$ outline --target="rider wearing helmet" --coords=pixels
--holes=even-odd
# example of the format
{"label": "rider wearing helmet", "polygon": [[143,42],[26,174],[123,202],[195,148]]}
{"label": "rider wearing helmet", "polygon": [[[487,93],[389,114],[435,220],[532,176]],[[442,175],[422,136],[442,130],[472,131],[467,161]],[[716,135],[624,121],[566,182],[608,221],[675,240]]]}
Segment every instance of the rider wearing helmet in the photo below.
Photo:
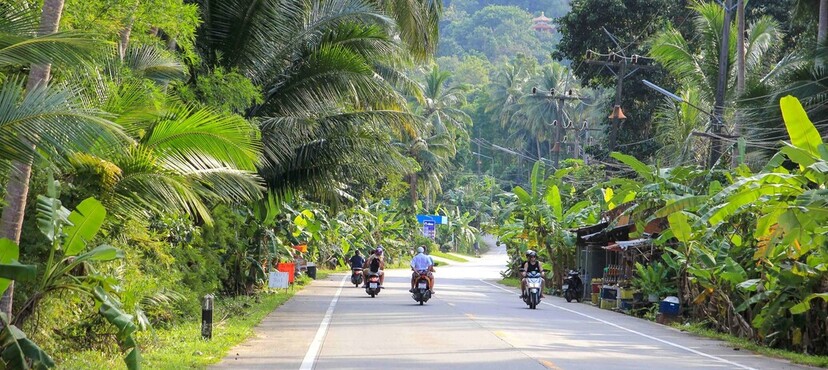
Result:
{"label": "rider wearing helmet", "polygon": [[[538,260],[538,257],[536,252],[532,250],[527,250],[526,254],[527,260],[523,264],[521,270],[522,279],[521,280],[521,297],[522,299],[526,288],[526,277],[529,272],[537,271],[542,276],[544,275],[542,265]],[[541,298],[545,297],[543,294],[543,289],[541,289]],[[542,277],[542,287],[544,281]]]}
{"label": "rider wearing helmet", "polygon": [[369,273],[375,272],[379,275],[380,287],[382,287],[384,280],[384,260],[383,249],[380,245],[375,251],[372,255],[368,257],[365,264],[366,268],[364,270],[364,280],[367,285],[368,277]]}

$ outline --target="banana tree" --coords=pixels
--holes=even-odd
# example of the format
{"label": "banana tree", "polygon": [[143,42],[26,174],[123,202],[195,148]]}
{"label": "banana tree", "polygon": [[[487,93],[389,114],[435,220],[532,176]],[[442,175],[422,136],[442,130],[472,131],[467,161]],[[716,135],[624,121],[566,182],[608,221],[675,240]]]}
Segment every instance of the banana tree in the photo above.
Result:
{"label": "banana tree", "polygon": [[[37,369],[54,367],[56,363],[39,346],[28,338],[17,326],[12,324],[5,313],[0,312],[0,351],[3,355],[0,359],[0,368]],[[4,293],[9,286],[12,280],[19,281],[33,280],[36,276],[36,267],[32,265],[24,265],[19,263],[19,248],[13,241],[3,238],[0,242],[0,296]]]}
{"label": "banana tree", "polygon": [[[670,218],[671,230],[663,238],[676,237],[683,249],[669,249],[673,265],[685,267],[696,288],[694,304],[709,298],[727,303],[725,311],[708,313],[721,327],[751,337],[752,330],[742,320],[748,320],[757,331],[755,335],[770,344],[804,349],[819,352],[828,341],[821,319],[825,314],[825,303],[811,307],[812,300],[828,298],[828,252],[825,248],[828,195],[824,189],[828,182],[828,150],[798,100],[787,96],[780,101],[783,117],[791,139],[760,173],[754,175],[744,166],[736,169],[735,174],[724,174],[730,184],[724,188],[711,181],[707,194],[691,194],[670,199],[654,216]],[[794,166],[784,165],[787,158]]]}
{"label": "banana tree", "polygon": [[[51,243],[48,260],[43,267],[43,272],[29,297],[14,318],[13,324],[20,327],[34,314],[42,301],[62,292],[71,291],[94,302],[99,314],[118,330],[117,338],[123,350],[127,352],[125,359],[128,369],[137,369],[141,367],[140,352],[133,336],[138,329],[133,316],[124,312],[118,300],[113,297],[117,288],[108,277],[97,272],[94,264],[122,259],[124,255],[122,251],[106,244],[90,248],[90,243],[99,232],[105,221],[107,212],[100,202],[93,198],[86,198],[71,212],[63,206],[58,198],[58,183],[50,179],[46,196],[40,195],[37,200],[37,224],[40,231]],[[144,316],[140,321],[149,322]]]}

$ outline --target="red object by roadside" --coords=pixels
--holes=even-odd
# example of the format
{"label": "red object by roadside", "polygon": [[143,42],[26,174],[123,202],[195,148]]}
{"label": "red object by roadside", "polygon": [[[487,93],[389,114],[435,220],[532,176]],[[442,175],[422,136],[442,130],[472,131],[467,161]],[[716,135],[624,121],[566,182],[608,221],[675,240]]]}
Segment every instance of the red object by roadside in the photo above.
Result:
{"label": "red object by roadside", "polygon": [[288,273],[289,278],[289,282],[291,285],[294,281],[295,275],[295,263],[289,262],[287,263],[278,263],[277,266],[277,270],[281,272],[285,272]]}

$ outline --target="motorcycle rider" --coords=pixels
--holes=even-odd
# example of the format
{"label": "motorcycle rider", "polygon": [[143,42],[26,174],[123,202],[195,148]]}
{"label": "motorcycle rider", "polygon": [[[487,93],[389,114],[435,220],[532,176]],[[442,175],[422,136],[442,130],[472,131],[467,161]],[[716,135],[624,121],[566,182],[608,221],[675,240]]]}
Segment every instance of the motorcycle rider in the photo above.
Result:
{"label": "motorcycle rider", "polygon": [[365,262],[364,277],[365,284],[367,285],[369,273],[374,272],[378,274],[380,287],[384,286],[383,285],[384,279],[384,266],[385,266],[383,254],[383,249],[380,245],[375,251]]}
{"label": "motorcycle rider", "polygon": [[[524,298],[526,287],[526,277],[529,272],[539,272],[542,277],[543,275],[543,271],[542,264],[538,261],[538,257],[536,252],[532,250],[527,250],[526,255],[528,260],[523,263],[521,275],[522,275],[521,284],[521,293],[520,297]],[[541,278],[541,286],[544,287],[544,280],[545,279]],[[541,293],[540,297],[544,299],[543,289],[541,289]]]}
{"label": "motorcycle rider", "polygon": [[362,270],[365,263],[365,259],[361,256],[361,252],[357,249],[356,249],[353,256],[351,257],[349,262],[350,262],[351,267],[353,273],[354,270]]}
{"label": "motorcycle rider", "polygon": [[368,285],[368,275],[369,271],[367,263],[375,255],[376,251],[376,249],[371,249],[369,252],[364,264],[363,265],[362,273],[363,275],[363,288],[366,288]]}
{"label": "motorcycle rider", "polygon": [[408,291],[413,293],[416,281],[419,277],[419,271],[427,271],[427,273],[429,284],[429,290],[431,294],[434,294],[433,288],[434,284],[434,280],[432,272],[434,271],[433,262],[430,256],[424,255],[425,249],[424,245],[417,248],[418,254],[413,257],[410,265],[413,271],[411,281],[411,289]]}

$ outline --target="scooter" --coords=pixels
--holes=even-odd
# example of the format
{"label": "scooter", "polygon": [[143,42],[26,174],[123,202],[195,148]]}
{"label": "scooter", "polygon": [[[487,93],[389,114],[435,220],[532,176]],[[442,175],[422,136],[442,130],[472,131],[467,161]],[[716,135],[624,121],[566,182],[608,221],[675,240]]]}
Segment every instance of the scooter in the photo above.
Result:
{"label": "scooter", "polygon": [[540,302],[541,298],[541,292],[543,281],[542,277],[540,273],[536,271],[532,271],[527,274],[526,278],[526,288],[523,292],[523,300],[531,309],[535,309]]}
{"label": "scooter", "polygon": [[581,302],[584,292],[584,287],[578,271],[574,270],[570,270],[564,280],[562,287],[563,295],[567,302],[571,302],[574,298],[577,302]]}
{"label": "scooter", "polygon": [[428,271],[424,270],[421,270],[417,279],[415,283],[414,290],[411,297],[421,305],[428,301],[431,297],[431,293],[429,289],[429,282]]}
{"label": "scooter", "polygon": [[355,287],[359,287],[362,284],[363,280],[363,273],[361,268],[352,269],[351,283],[355,285]]}
{"label": "scooter", "polygon": [[368,294],[373,298],[381,291],[380,285],[379,274],[375,272],[370,272],[368,278],[367,285],[365,289],[367,294]]}

